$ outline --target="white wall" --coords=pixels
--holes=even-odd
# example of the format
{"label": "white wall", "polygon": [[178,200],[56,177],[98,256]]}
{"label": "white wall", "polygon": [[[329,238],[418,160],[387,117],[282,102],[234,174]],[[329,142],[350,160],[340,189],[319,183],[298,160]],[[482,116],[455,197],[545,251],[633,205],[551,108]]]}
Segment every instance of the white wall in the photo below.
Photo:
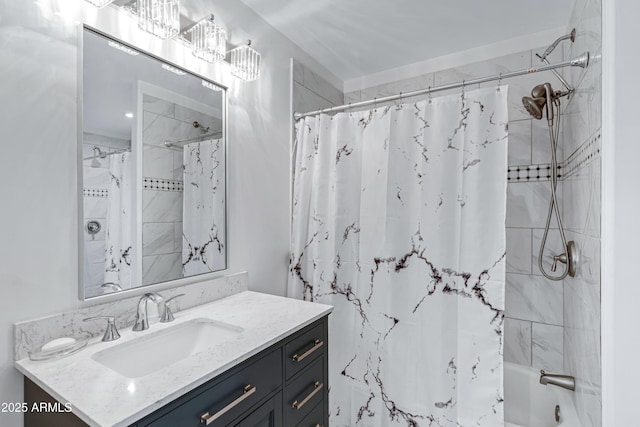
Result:
{"label": "white wall", "polygon": [[603,2],[604,113],[603,122],[603,272],[602,280],[603,352],[603,425],[607,427],[633,426],[638,424],[638,402],[640,378],[640,341],[638,329],[640,325],[640,286],[638,282],[638,242],[640,235],[638,184],[640,180],[640,168],[636,165],[640,155],[640,126],[637,88],[640,59],[638,55],[637,18],[640,14],[640,3],[632,0],[613,0]]}
{"label": "white wall", "polygon": [[[77,157],[78,36],[82,0],[40,0],[37,6],[35,0],[0,0],[0,45],[2,51],[0,89],[0,133],[3,142],[0,160],[1,198],[0,253],[0,343],[0,402],[22,402],[22,378],[13,367],[13,322],[70,309],[83,304],[78,300],[77,205],[76,161]],[[285,295],[289,244],[289,125],[290,57],[296,57],[318,70],[322,68],[240,2],[232,0],[217,0],[215,14],[225,19],[233,44],[251,37],[263,56],[263,76],[258,82],[233,85],[230,90],[229,129],[229,228],[230,272],[250,271],[250,289],[281,295]],[[182,5],[197,19],[212,11],[205,0],[192,0]],[[0,413],[0,426],[22,426],[22,416]],[[122,23],[123,34],[132,35],[128,23]]]}

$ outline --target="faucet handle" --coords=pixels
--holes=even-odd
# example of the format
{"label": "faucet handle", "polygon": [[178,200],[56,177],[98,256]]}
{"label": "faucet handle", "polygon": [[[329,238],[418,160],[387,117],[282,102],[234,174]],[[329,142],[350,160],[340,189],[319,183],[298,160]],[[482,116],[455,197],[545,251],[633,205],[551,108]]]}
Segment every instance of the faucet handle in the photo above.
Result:
{"label": "faucet handle", "polygon": [[160,320],[161,323],[167,323],[172,321],[175,319],[169,305],[170,302],[179,297],[185,296],[184,292],[183,294],[179,294],[165,300],[165,307],[164,311]]}
{"label": "faucet handle", "polygon": [[87,321],[99,319],[107,319],[107,327],[105,331],[104,335],[102,339],[103,342],[107,342],[114,341],[120,338],[120,335],[116,327],[115,322],[115,316],[96,316],[92,317],[86,318],[82,321]]}

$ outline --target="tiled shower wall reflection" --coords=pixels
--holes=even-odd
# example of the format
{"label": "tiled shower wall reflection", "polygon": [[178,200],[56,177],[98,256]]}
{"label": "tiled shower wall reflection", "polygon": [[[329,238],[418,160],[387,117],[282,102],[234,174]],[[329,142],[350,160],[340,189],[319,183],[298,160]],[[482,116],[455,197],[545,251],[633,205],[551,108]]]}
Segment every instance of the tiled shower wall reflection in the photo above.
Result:
{"label": "tiled shower wall reflection", "polygon": [[[208,133],[222,132],[222,121],[172,102],[167,101],[145,94],[143,100],[143,182],[142,213],[143,231],[142,266],[143,284],[149,284],[172,280],[183,277],[182,266],[183,168],[183,150],[165,146],[166,141],[176,142],[180,140],[201,136],[203,128],[209,128]],[[194,127],[196,121],[203,127]]]}
{"label": "tiled shower wall reflection", "polygon": [[[563,371],[563,332],[564,318],[562,282],[552,282],[544,278],[537,267],[538,250],[545,223],[550,195],[550,184],[546,177],[546,168],[552,159],[546,121],[533,120],[523,108],[521,98],[529,93],[534,86],[548,81],[559,90],[560,84],[550,72],[522,76],[505,80],[501,83],[509,86],[509,147],[508,162],[511,171],[509,175],[506,224],[507,252],[505,343],[504,356],[507,361],[550,371]],[[530,50],[464,66],[431,73],[413,78],[345,94],[345,102],[354,102],[456,82],[521,69],[526,69],[540,64],[534,53],[545,51],[546,46],[539,49]],[[544,177],[540,180],[517,179],[525,175],[524,166],[540,165]],[[561,62],[563,58],[563,46],[559,46],[549,58],[551,63]],[[462,92],[460,88],[436,93],[433,97]],[[497,86],[497,81],[474,86],[486,87]],[[555,241],[556,232],[551,231],[551,242]],[[516,170],[522,166],[523,172]]]}

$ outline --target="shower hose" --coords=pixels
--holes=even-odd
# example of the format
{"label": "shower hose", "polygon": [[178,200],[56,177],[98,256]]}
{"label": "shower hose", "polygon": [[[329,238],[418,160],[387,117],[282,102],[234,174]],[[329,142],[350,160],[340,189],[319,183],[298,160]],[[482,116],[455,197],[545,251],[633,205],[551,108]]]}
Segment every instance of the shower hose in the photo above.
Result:
{"label": "shower hose", "polygon": [[[540,247],[538,259],[538,265],[540,270],[545,277],[550,280],[557,281],[563,280],[569,273],[569,265],[567,243],[563,224],[558,205],[557,196],[557,183],[558,179],[557,150],[561,119],[560,110],[560,99],[555,99],[551,108],[556,108],[556,114],[552,115],[556,118],[554,127],[554,119],[547,120],[549,131],[552,157],[550,178],[551,182],[551,195],[544,233]],[[545,271],[543,264],[543,255],[546,244],[553,212],[557,221],[562,242],[564,253],[565,267],[564,272],[558,276],[552,276]],[[553,264],[552,271],[555,271],[555,266],[559,259],[556,257]]]}

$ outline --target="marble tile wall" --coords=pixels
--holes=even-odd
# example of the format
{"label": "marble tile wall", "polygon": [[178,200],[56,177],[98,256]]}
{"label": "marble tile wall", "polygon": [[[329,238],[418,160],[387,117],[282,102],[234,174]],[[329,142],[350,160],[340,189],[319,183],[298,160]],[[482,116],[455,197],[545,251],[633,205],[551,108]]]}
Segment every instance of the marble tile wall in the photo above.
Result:
{"label": "marble tile wall", "polygon": [[[140,295],[114,301],[87,306],[78,309],[31,320],[14,323],[14,359],[18,360],[27,357],[29,352],[36,350],[45,343],[56,338],[67,337],[79,338],[101,336],[104,332],[106,325],[102,322],[83,322],[82,319],[95,316],[115,316],[117,328],[130,327],[135,322],[136,308]],[[242,272],[231,275],[164,290],[159,293],[167,299],[179,294],[186,294],[176,299],[171,308],[176,312],[213,301],[248,290],[248,272]]]}
{"label": "marble tile wall", "polygon": [[582,156],[576,167],[561,183],[563,195],[562,216],[568,231],[567,238],[575,241],[581,256],[577,277],[564,280],[564,371],[576,378],[576,389],[573,399],[583,427],[597,427],[602,426],[600,300],[600,262],[601,166],[599,154],[600,145],[607,142],[600,139],[602,103],[602,79],[601,50],[602,0],[576,0],[568,28],[576,28],[577,34],[575,43],[569,47],[568,54],[574,57],[588,50],[591,56],[591,63],[585,71],[576,69],[567,74],[568,81],[577,88],[575,95],[563,110],[565,120],[563,150],[567,156]]}
{"label": "marble tile wall", "polygon": [[209,132],[222,131],[222,121],[174,103],[147,95],[143,96],[143,191],[142,210],[143,230],[142,269],[143,285],[181,278],[182,274],[183,158],[183,151],[165,147],[164,142],[168,140],[174,141],[199,136],[202,130],[193,126],[194,121],[199,122],[204,128],[209,127]]}
{"label": "marble tile wall", "polygon": [[[549,281],[542,276],[537,266],[538,251],[551,193],[546,171],[541,179],[517,180],[516,176],[524,174],[516,171],[519,166],[538,166],[545,167],[552,161],[546,122],[531,119],[522,106],[521,97],[528,95],[535,85],[548,81],[560,89],[561,83],[550,73],[540,73],[512,78],[501,82],[509,85],[509,132],[508,165],[515,170],[509,173],[515,177],[508,182],[506,232],[507,240],[506,311],[504,356],[507,361],[550,371],[563,371],[563,327],[564,323],[563,288],[561,283]],[[464,66],[440,71],[409,79],[345,94],[345,102],[356,102],[484,76],[536,66],[539,62],[534,53],[545,51],[543,47]],[[551,63],[561,62],[564,57],[564,46],[560,45],[549,58]],[[551,231],[548,244],[551,251],[557,244],[557,231]],[[432,94],[436,96],[461,92],[460,88]],[[479,87],[496,86],[496,82],[474,86]],[[565,157],[559,150],[560,161]]]}
{"label": "marble tile wall", "polygon": [[344,104],[344,96],[342,92],[294,58],[292,61],[292,111],[301,113],[310,111]]}

